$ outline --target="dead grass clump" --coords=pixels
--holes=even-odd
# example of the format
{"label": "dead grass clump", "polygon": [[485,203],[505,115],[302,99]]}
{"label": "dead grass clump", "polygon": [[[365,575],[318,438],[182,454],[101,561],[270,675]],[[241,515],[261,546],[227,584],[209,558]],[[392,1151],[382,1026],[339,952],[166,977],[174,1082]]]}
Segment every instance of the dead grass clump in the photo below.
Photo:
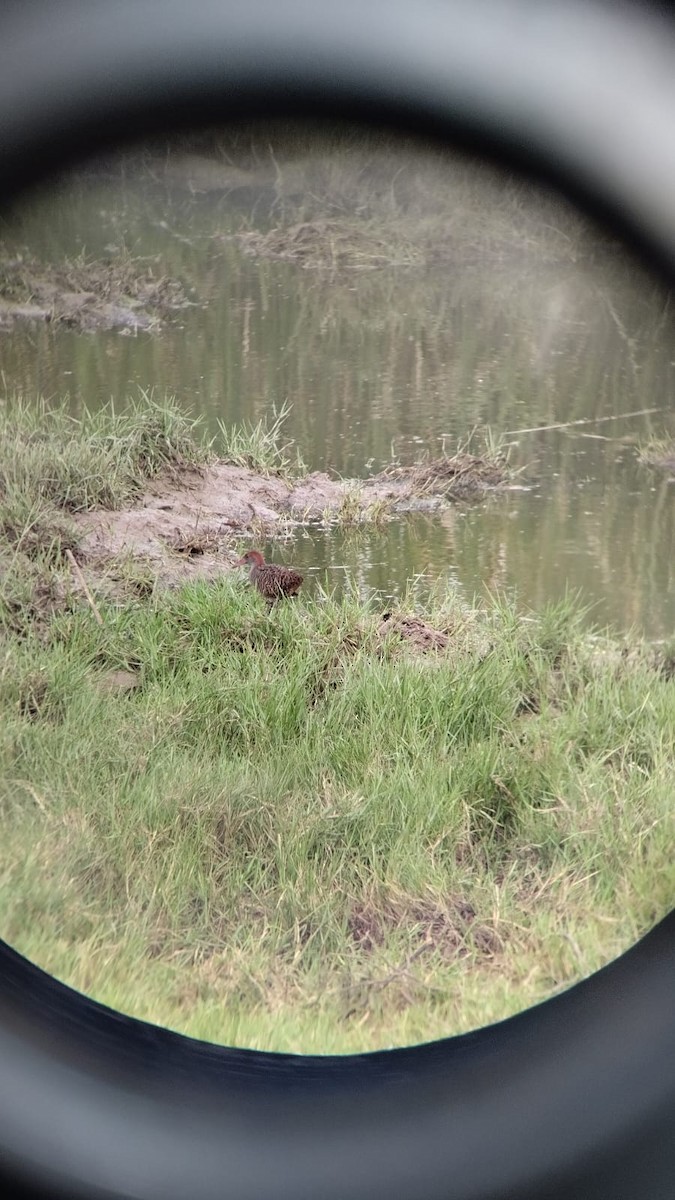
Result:
{"label": "dead grass clump", "polygon": [[358,224],[353,220],[319,219],[301,221],[288,227],[276,227],[264,233],[253,230],[238,233],[238,239],[245,252],[252,256],[291,261],[306,269],[341,269],[364,270],[393,265],[414,265],[424,260],[420,251],[405,238],[384,237],[368,225]]}
{"label": "dead grass clump", "polygon": [[461,897],[452,897],[445,906],[426,900],[415,904],[401,914],[400,925],[410,927],[414,937],[431,952],[439,953],[444,959],[453,959],[473,954],[477,958],[492,959],[503,950],[503,943],[493,924],[478,920],[475,910],[469,901]]}
{"label": "dead grass clump", "polygon": [[349,936],[358,949],[367,953],[382,945],[385,939],[385,922],[383,912],[364,904],[355,904],[347,919],[347,931]]}
{"label": "dead grass clump", "polygon": [[398,466],[387,469],[380,477],[405,484],[407,493],[410,497],[441,496],[454,499],[471,498],[489,489],[503,485],[508,477],[505,457],[499,454],[492,456],[478,456],[463,451],[451,457],[444,457],[408,466]]}
{"label": "dead grass clump", "polygon": [[347,931],[352,941],[360,951],[368,955],[384,945],[393,934],[406,937],[412,947],[408,965],[423,954],[436,953],[447,961],[472,955],[480,959],[492,959],[503,951],[503,941],[492,923],[478,920],[474,906],[462,896],[450,898],[445,904],[430,900],[395,900],[378,907],[364,902],[353,905],[347,920]]}
{"label": "dead grass clump", "polygon": [[638,462],[646,466],[670,472],[675,474],[675,440],[668,438],[654,440],[641,447],[638,451]]}

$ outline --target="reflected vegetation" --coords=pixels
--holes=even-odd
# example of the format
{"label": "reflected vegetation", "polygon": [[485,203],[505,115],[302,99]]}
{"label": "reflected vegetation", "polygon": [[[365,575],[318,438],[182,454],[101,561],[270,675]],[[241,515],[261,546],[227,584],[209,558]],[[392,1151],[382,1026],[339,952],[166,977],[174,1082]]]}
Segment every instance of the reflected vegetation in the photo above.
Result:
{"label": "reflected vegetation", "polygon": [[[674,353],[670,299],[610,244],[559,203],[472,166],[419,152],[393,154],[392,147],[336,145],[310,156],[306,138],[287,134],[273,147],[245,136],[171,155],[149,154],[88,172],[58,196],[34,205],[5,239],[13,254],[24,248],[52,263],[75,256],[139,258],[159,275],[179,282],[191,306],[166,316],[160,330],[77,332],[62,323],[27,323],[2,339],[5,386],[50,396],[70,392],[73,407],[124,400],[138,386],[167,390],[204,416],[210,428],[260,416],[285,402],[293,406],[287,429],[309,465],[356,477],[455,444],[477,426],[505,436],[527,489],[472,510],[398,525],[353,539],[319,530],[306,533],[298,546],[299,562],[330,587],[355,570],[363,585],[396,596],[415,573],[455,577],[469,596],[505,586],[534,607],[578,589],[598,620],[658,637],[671,635],[675,614],[673,506],[669,478],[635,462],[637,442],[675,434],[672,406]],[[344,229],[354,231],[346,251]],[[563,429],[538,428],[577,421]]]}

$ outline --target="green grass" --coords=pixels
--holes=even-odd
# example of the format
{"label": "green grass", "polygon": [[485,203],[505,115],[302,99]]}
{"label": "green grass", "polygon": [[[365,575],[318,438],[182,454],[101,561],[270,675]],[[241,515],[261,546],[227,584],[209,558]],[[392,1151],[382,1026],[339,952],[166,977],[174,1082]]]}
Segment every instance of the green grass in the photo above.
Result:
{"label": "green grass", "polygon": [[137,501],[151,480],[159,475],[199,467],[209,461],[211,451],[197,432],[197,425],[171,397],[159,403],[151,393],[143,393],[118,412],[111,406],[73,418],[66,402],[30,401],[16,395],[0,401],[0,622],[29,620],[62,590],[62,582],[55,578],[53,568],[63,562],[65,550],[77,551],[78,536],[71,515],[96,508],[118,509]]}
{"label": "green grass", "polygon": [[391,501],[383,498],[374,500],[369,503],[364,503],[364,490],[362,485],[352,483],[343,494],[341,501],[337,509],[327,508],[322,516],[324,524],[349,529],[364,526],[382,525],[391,515],[393,507]]}
{"label": "green grass", "polygon": [[[103,626],[74,587],[64,550],[79,551],[70,513],[134,502],[152,476],[208,461],[209,453],[180,409],[146,399],[136,408],[72,420],[65,407],[7,402],[0,411],[0,567],[0,935],[68,983],[126,1011],[219,1042],[308,1051],[358,1050],[442,1036],[504,1017],[589,973],[633,942],[673,905],[672,781],[675,758],[675,697],[671,656],[586,633],[579,607],[568,602],[530,616],[505,603],[469,610],[451,593],[408,597],[401,607],[448,637],[442,649],[423,655],[356,595],[339,601],[320,594],[268,610],[244,581],[232,578],[161,592],[149,567],[132,559],[97,564],[96,598]],[[283,411],[272,424],[241,436],[230,452],[258,454],[257,469],[291,469],[279,437]]]}
{"label": "green grass", "polygon": [[207,461],[210,452],[196,433],[198,424],[170,396],[159,403],[151,393],[143,392],[118,412],[111,405],[95,411],[84,410],[75,419],[65,402],[33,401],[17,396],[0,401],[0,502],[4,507],[15,501],[27,508],[40,502],[74,513],[98,507],[120,508],[138,498],[149,480],[163,472],[188,465],[197,466]]}
{"label": "green grass", "polygon": [[[466,611],[449,594],[430,601],[423,618],[451,635],[444,651],[421,656],[397,636],[382,638],[377,613],[354,598],[319,597],[267,610],[247,587],[227,580],[103,607],[103,629],[84,606],[58,611],[42,629],[7,630],[0,644],[0,760],[2,764],[0,878],[2,936],[67,982],[129,1012],[215,1041],[303,1051],[348,1051],[442,1036],[506,1016],[594,970],[648,929],[672,905],[672,782],[675,751],[675,690],[644,647],[622,656],[610,642],[583,634],[577,608],[568,603],[527,618],[507,604]],[[139,685],[128,692],[109,687],[111,671],[134,671]]]}
{"label": "green grass", "polygon": [[244,422],[238,426],[226,426],[219,420],[219,450],[222,460],[233,465],[247,468],[263,474],[276,474],[291,478],[295,478],[307,474],[308,469],[301,456],[299,449],[293,444],[284,442],[282,438],[283,426],[290,412],[290,407],[284,403],[279,410],[274,407],[272,420],[266,416],[256,423]]}

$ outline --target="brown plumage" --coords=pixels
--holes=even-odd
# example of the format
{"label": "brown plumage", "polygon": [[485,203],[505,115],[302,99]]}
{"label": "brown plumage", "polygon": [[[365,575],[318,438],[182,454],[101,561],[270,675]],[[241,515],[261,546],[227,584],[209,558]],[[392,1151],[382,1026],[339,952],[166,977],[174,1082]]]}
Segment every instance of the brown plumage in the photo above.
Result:
{"label": "brown plumage", "polygon": [[262,553],[256,550],[248,550],[237,563],[236,566],[245,565],[250,567],[249,578],[251,583],[270,604],[286,596],[292,596],[297,593],[303,581],[303,576],[290,568],[271,563],[266,563]]}

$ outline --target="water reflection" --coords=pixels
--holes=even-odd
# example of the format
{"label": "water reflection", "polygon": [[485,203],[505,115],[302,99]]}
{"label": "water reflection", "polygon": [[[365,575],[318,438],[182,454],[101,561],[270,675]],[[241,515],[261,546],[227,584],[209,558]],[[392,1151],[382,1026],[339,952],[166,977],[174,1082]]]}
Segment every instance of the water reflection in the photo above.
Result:
{"label": "water reflection", "polygon": [[[462,262],[328,271],[250,256],[233,235],[242,227],[271,219],[264,190],[196,190],[180,178],[151,179],[144,177],[82,178],[66,193],[24,215],[10,239],[48,260],[83,251],[97,256],[123,247],[133,255],[157,255],[159,270],[182,280],[193,305],[166,322],[160,334],[78,333],[60,326],[31,325],[2,336],[5,386],[48,395],[70,393],[74,409],[114,399],[117,405],[137,386],[169,390],[203,415],[214,434],[218,423],[258,417],[285,400],[293,406],[287,428],[311,466],[354,476],[375,472],[395,456],[408,462],[423,448],[436,452],[480,426],[505,435],[527,487],[475,507],[394,522],[371,532],[304,531],[292,557],[326,586],[340,586],[346,575],[390,598],[415,574],[455,579],[469,595],[496,588],[514,589],[523,602],[537,607],[569,588],[579,589],[597,619],[657,637],[670,637],[675,620],[673,491],[670,481],[636,465],[634,446],[638,439],[672,433],[673,343],[669,300],[630,263],[607,251],[543,263],[525,250],[507,259],[480,252]],[[576,420],[587,424],[540,430]]]}

